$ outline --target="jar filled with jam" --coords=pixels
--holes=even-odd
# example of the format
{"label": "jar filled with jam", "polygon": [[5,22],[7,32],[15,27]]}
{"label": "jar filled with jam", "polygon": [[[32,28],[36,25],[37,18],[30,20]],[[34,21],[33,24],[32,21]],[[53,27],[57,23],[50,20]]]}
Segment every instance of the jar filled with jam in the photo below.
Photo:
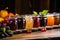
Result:
{"label": "jar filled with jam", "polygon": [[16,30],[15,21],[15,20],[16,19],[13,18],[9,19],[9,25],[11,30]]}
{"label": "jar filled with jam", "polygon": [[40,18],[40,25],[41,27],[45,27],[47,23],[47,19],[46,16],[42,16],[38,17]]}
{"label": "jar filled with jam", "polygon": [[18,29],[24,29],[24,26],[25,22],[23,17],[21,16],[17,18],[17,25]]}
{"label": "jar filled with jam", "polygon": [[34,28],[38,28],[40,25],[40,20],[38,15],[34,15],[33,18],[33,26]]}
{"label": "jar filled with jam", "polygon": [[27,15],[26,17],[25,15],[26,24],[25,28],[28,29],[32,29],[33,27],[33,21],[32,16]]}
{"label": "jar filled with jam", "polygon": [[54,22],[55,25],[59,25],[59,14],[55,14],[54,16],[55,20],[55,24]]}
{"label": "jar filled with jam", "polygon": [[47,17],[47,26],[53,26],[55,21],[54,20],[54,15],[52,14],[48,14]]}

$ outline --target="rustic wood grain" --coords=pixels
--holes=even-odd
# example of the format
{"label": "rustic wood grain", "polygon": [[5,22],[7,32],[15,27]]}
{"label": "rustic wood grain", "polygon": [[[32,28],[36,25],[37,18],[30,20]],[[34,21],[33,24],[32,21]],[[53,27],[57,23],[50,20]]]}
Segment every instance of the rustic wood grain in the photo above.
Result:
{"label": "rustic wood grain", "polygon": [[28,33],[18,34],[11,37],[9,37],[1,39],[0,40],[21,40],[34,39],[38,39],[49,38],[60,37],[60,30],[59,29],[57,30],[51,30],[44,32],[38,32]]}

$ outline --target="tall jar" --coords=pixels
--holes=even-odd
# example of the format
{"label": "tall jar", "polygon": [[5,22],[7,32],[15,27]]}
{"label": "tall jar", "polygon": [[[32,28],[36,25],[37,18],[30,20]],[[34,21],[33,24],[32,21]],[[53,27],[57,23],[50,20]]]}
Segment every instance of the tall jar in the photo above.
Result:
{"label": "tall jar", "polygon": [[26,15],[25,18],[26,22],[25,29],[27,29],[28,30],[33,28],[33,20],[31,15]]}
{"label": "tall jar", "polygon": [[45,27],[47,23],[47,20],[46,15],[42,16],[42,15],[38,18],[40,18],[40,27]]}
{"label": "tall jar", "polygon": [[59,25],[59,14],[55,14],[54,16],[55,20],[55,24],[54,22],[55,25]]}
{"label": "tall jar", "polygon": [[33,15],[33,26],[34,28],[38,28],[40,26],[40,22],[39,15]]}
{"label": "tall jar", "polygon": [[54,15],[52,14],[48,14],[47,17],[47,26],[53,26],[55,21],[54,22],[55,18],[54,20]]}

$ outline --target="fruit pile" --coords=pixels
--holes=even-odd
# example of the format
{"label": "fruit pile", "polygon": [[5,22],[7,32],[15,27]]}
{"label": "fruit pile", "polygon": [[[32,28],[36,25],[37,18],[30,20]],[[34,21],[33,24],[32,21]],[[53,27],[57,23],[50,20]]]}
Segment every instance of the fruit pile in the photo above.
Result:
{"label": "fruit pile", "polygon": [[1,10],[0,13],[0,38],[9,37],[7,36],[12,36],[13,34],[12,30],[10,29],[8,17],[11,16],[15,15],[11,13],[8,14],[8,11],[4,10]]}
{"label": "fruit pile", "polygon": [[12,30],[11,32],[9,25],[8,27],[5,23],[0,23],[0,38],[4,38],[10,36],[14,35],[13,34]]}

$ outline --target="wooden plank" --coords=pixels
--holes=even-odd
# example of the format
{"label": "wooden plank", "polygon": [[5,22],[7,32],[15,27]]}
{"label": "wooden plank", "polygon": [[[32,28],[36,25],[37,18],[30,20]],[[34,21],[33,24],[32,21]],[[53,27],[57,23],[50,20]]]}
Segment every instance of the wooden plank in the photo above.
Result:
{"label": "wooden plank", "polygon": [[3,40],[11,40],[18,39],[16,40],[21,40],[25,39],[23,40],[30,39],[36,39],[40,38],[38,39],[49,38],[60,37],[60,29],[56,29],[58,30],[51,30],[44,32],[36,32],[30,33],[26,33],[15,35],[11,37],[4,38]]}

